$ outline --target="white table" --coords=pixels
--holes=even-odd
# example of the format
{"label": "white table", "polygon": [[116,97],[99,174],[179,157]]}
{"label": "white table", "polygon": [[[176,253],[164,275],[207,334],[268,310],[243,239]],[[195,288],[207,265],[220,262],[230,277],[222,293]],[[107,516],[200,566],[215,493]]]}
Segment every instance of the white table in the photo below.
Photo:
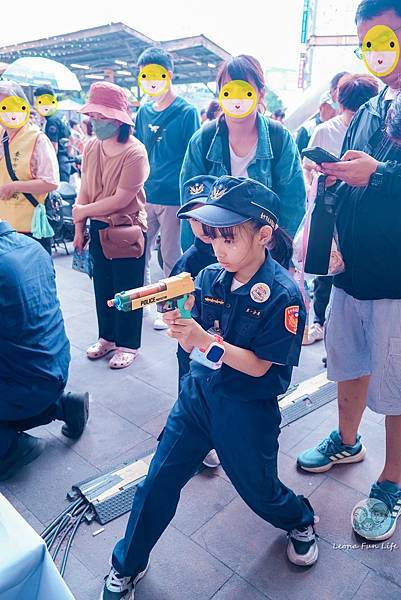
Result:
{"label": "white table", "polygon": [[7,500],[0,493],[0,600],[74,600],[74,597],[61,577],[48,552],[43,540],[21,516]]}

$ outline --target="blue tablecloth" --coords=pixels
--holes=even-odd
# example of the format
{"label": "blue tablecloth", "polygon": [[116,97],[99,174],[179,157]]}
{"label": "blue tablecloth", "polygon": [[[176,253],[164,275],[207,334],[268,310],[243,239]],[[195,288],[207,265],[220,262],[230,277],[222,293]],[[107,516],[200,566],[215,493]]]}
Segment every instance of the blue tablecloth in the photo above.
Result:
{"label": "blue tablecloth", "polygon": [[61,577],[48,552],[43,540],[21,516],[5,498],[1,493],[0,495],[0,600],[74,600],[74,597]]}

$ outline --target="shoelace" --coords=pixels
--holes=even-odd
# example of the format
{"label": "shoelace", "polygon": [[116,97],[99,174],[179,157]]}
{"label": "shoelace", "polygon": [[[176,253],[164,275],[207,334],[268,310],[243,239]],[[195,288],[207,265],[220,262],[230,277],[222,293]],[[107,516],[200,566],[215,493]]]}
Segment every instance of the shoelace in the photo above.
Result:
{"label": "shoelace", "polygon": [[331,455],[336,453],[340,451],[340,449],[335,443],[332,439],[333,438],[329,437],[325,439],[317,446],[318,451],[325,455]]}
{"label": "shoelace", "polygon": [[389,510],[392,511],[394,507],[397,500],[401,499],[401,492],[396,498],[394,494],[383,489],[382,487],[375,485],[372,489],[370,494],[370,498],[376,499],[385,503]]}
{"label": "shoelace", "polygon": [[114,592],[118,591],[122,591],[126,587],[128,587],[131,581],[131,577],[119,576],[118,572],[112,567],[107,580],[107,586],[110,591]]}
{"label": "shoelace", "polygon": [[[310,525],[306,528],[301,530],[295,529],[291,530],[287,535],[292,538],[302,542],[306,542],[313,541],[320,537],[316,533],[313,525]],[[314,514],[314,525],[320,522],[320,517]]]}

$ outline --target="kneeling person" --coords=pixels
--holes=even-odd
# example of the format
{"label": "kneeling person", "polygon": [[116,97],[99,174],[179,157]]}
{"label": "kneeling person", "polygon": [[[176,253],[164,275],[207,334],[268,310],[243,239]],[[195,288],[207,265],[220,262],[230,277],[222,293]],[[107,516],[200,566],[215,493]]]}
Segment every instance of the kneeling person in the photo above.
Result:
{"label": "kneeling person", "polygon": [[[219,263],[205,268],[197,277],[194,297],[187,301],[187,308],[192,307],[192,319],[181,319],[178,310],[163,315],[171,334],[188,353],[194,352],[189,373],[183,377],[178,399],[169,416],[145,481],[137,489],[125,536],[114,548],[111,570],[104,584],[102,600],[128,599],[138,580],[145,574],[151,551],[175,514],[181,490],[198,468],[204,457],[212,447],[216,449],[223,467],[241,497],[260,517],[288,533],[287,557],[294,565],[309,566],[317,561],[318,551],[314,529],[314,512],[308,500],[296,495],[279,480],[277,468],[278,441],[281,417],[277,399],[289,387],[293,366],[298,364],[305,321],[305,311],[299,289],[286,270],[272,258],[265,246],[287,248],[286,261],[291,253],[290,239],[277,227],[278,197],[261,183],[248,179],[223,176],[216,181],[205,205],[187,212],[187,216],[203,224],[204,233],[209,237]],[[203,348],[212,365],[198,357]],[[212,329],[218,325],[222,336],[215,336]]]}
{"label": "kneeling person", "polygon": [[19,469],[39,456],[45,446],[44,440],[28,435],[25,431],[57,419],[65,422],[61,432],[67,437],[78,438],[82,433],[87,422],[89,395],[63,392],[67,381],[70,358],[69,343],[65,333],[63,319],[57,295],[54,270],[51,258],[37,241],[18,233],[5,221],[0,221],[0,447],[0,480],[5,480],[13,476]]}

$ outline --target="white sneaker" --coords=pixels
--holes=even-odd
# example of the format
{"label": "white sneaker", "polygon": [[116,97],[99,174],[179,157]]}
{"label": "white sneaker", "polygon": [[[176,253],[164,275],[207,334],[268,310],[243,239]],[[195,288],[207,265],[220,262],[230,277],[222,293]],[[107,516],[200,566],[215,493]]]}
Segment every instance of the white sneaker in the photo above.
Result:
{"label": "white sneaker", "polygon": [[302,345],[310,345],[318,341],[320,341],[324,339],[324,328],[318,323],[314,323],[308,331],[307,335],[306,336],[305,335],[303,340]]}
{"label": "white sneaker", "polygon": [[158,317],[154,320],[153,327],[156,330],[164,330],[168,329],[168,325],[165,323],[161,317]]}
{"label": "white sneaker", "polygon": [[99,600],[134,600],[135,586],[145,575],[149,567],[149,561],[146,568],[135,577],[136,578],[121,576],[111,565],[109,575],[105,577],[105,583]]}
{"label": "white sneaker", "polygon": [[204,465],[209,468],[216,468],[220,465],[220,461],[217,454],[215,450],[213,448],[206,456],[203,461],[203,465]]}
{"label": "white sneaker", "polygon": [[288,534],[287,555],[289,561],[293,564],[305,567],[313,565],[317,561],[318,557],[317,535],[312,524],[300,530],[296,529],[291,530]]}

